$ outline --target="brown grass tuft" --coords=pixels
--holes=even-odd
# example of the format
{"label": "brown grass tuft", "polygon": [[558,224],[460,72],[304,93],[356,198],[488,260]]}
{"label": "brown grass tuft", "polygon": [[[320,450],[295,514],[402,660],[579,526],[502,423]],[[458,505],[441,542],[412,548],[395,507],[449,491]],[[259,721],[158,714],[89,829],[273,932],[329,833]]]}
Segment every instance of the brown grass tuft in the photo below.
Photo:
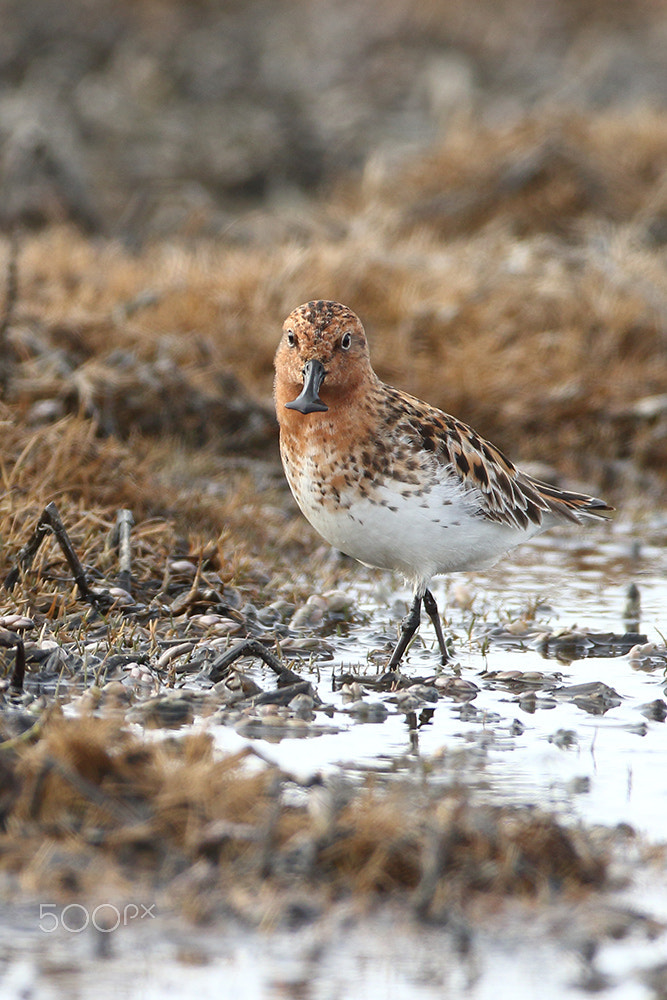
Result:
{"label": "brown grass tuft", "polygon": [[[127,437],[142,464],[149,456],[140,439],[166,435],[193,450],[209,443],[214,449],[277,456],[271,411],[272,360],[282,319],[297,303],[318,295],[348,302],[366,322],[376,366],[383,377],[463,417],[517,458],[547,460],[568,477],[623,490],[631,477],[623,465],[634,452],[642,471],[661,480],[664,472],[663,428],[635,413],[636,401],[662,392],[667,381],[665,266],[659,227],[667,212],[663,164],[667,149],[667,116],[647,112],[633,115],[543,115],[498,128],[459,125],[440,148],[398,169],[370,165],[360,182],[346,181],[326,202],[303,213],[298,237],[284,217],[254,215],[256,235],[244,245],[156,243],[134,256],[113,243],[91,244],[67,229],[54,229],[27,240],[20,256],[20,295],[11,343],[20,361],[10,388],[10,411],[17,425],[48,419],[49,408],[90,418],[97,434]],[[106,492],[98,466],[121,459],[110,452],[74,481],[74,487],[89,496]],[[54,424],[66,450],[70,425]],[[273,235],[268,244],[260,238],[263,223]]]}
{"label": "brown grass tuft", "polygon": [[53,712],[39,740],[4,757],[15,790],[7,804],[0,844],[0,867],[13,871],[32,887],[56,886],[85,895],[97,890],[101,874],[115,884],[148,881],[164,893],[175,870],[196,872],[203,859],[209,862],[206,893],[234,888],[256,893],[258,887],[293,888],[300,882],[333,899],[352,894],[380,898],[395,896],[411,901],[418,915],[433,915],[449,905],[465,906],[475,893],[492,894],[499,898],[581,890],[604,882],[605,860],[599,848],[593,848],[583,833],[566,830],[548,815],[519,809],[471,805],[461,794],[426,792],[409,785],[384,787],[377,782],[348,794],[346,804],[332,811],[324,826],[306,804],[295,806],[283,792],[290,784],[275,768],[250,765],[247,753],[222,758],[214,752],[210,736],[197,732],[178,741],[142,742],[113,721],[90,717],[67,719]]}

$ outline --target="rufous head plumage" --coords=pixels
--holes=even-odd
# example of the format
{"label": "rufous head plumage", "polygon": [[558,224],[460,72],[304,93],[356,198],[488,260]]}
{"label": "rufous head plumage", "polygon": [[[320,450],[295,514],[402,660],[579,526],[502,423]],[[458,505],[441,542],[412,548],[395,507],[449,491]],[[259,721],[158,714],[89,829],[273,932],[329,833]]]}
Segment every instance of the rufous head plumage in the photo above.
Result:
{"label": "rufous head plumage", "polygon": [[275,358],[275,395],[280,417],[281,408],[295,409],[304,414],[328,409],[328,401],[337,403],[370,379],[375,382],[364,329],[357,315],[346,306],[332,301],[314,300],[297,307],[285,320],[282,337]]}

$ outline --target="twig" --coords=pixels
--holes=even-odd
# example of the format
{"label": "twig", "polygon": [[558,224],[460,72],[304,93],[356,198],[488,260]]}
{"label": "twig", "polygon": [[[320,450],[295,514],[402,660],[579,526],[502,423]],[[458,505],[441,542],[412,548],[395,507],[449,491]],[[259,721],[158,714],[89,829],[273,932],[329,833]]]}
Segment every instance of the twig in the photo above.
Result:
{"label": "twig", "polygon": [[22,694],[25,674],[25,648],[22,638],[12,631],[4,628],[0,630],[0,647],[10,649],[15,648],[15,661],[10,680],[10,691],[12,695],[18,695]]}
{"label": "twig", "polygon": [[117,547],[119,556],[119,571],[117,579],[118,586],[131,594],[131,547],[130,540],[131,530],[135,523],[132,511],[128,509],[120,509],[117,514],[115,525],[110,533],[108,543],[109,547]]}
{"label": "twig", "polygon": [[23,690],[26,660],[25,659],[25,648],[23,640],[17,636],[15,643],[16,652],[15,653],[15,661],[14,666],[10,680],[10,689],[13,694],[21,694]]}
{"label": "twig", "polygon": [[303,679],[297,674],[281,663],[273,653],[257,640],[246,638],[237,644],[212,662],[209,672],[209,679],[215,683],[227,676],[228,669],[237,659],[248,656],[258,657],[278,675],[281,683],[290,685],[303,683]]}
{"label": "twig", "polygon": [[7,339],[7,333],[13,321],[16,303],[18,298],[18,249],[19,245],[16,227],[12,226],[9,232],[9,242],[7,266],[5,300],[3,312],[0,321],[0,395],[5,397],[12,373],[12,367]]}
{"label": "twig", "polygon": [[272,691],[265,691],[248,699],[249,703],[254,706],[266,704],[287,705],[297,694],[306,694],[313,698],[315,702],[321,703],[319,697],[309,681],[301,681],[301,682],[282,687]]}
{"label": "twig", "polygon": [[30,539],[18,554],[16,564],[5,579],[4,584],[5,589],[12,591],[18,580],[21,570],[28,569],[31,565],[37,552],[47,533],[51,532],[58,542],[67,560],[82,598],[93,606],[97,607],[97,598],[90,589],[82,565],[75,552],[57,509],[55,503],[51,502],[45,508]]}

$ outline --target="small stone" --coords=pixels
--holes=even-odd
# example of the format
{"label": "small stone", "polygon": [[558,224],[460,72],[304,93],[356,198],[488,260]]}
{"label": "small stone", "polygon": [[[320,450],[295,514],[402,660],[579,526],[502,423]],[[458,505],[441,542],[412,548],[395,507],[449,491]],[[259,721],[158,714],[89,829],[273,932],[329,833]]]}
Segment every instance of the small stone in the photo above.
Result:
{"label": "small stone", "polygon": [[664,722],[667,717],[667,703],[662,699],[655,699],[655,700],[643,706],[640,711],[645,717],[652,721]]}
{"label": "small stone", "polygon": [[190,619],[191,624],[197,624],[204,628],[208,628],[212,626],[217,625],[228,620],[217,614],[210,613],[206,614],[192,615]]}
{"label": "small stone", "polygon": [[630,660],[639,660],[653,653],[656,648],[656,644],[653,642],[649,642],[642,644],[637,644],[631,647],[627,655]]}
{"label": "small stone", "polygon": [[275,706],[268,705],[259,707],[258,713],[264,726],[269,726],[282,727],[285,721],[277,712]]}
{"label": "small stone", "polygon": [[434,687],[443,694],[456,700],[471,700],[476,696],[479,691],[479,687],[473,682],[459,677],[438,677],[434,682]]}
{"label": "small stone", "polygon": [[525,671],[522,676],[523,680],[528,683],[540,683],[544,681],[545,677],[544,673],[540,671]]}
{"label": "small stone", "polygon": [[297,629],[319,624],[322,622],[324,616],[321,609],[315,608],[306,604],[297,610],[293,616],[289,624],[290,628]]}
{"label": "small stone", "polygon": [[0,616],[0,626],[15,632],[35,627],[35,623],[33,619],[19,614],[10,614]]}
{"label": "small stone", "polygon": [[416,685],[412,685],[406,690],[410,693],[418,697],[423,701],[432,702],[437,702],[439,698],[440,694],[436,686],[434,685],[428,685],[418,684]]}
{"label": "small stone", "polygon": [[575,730],[565,729],[558,729],[557,731],[548,737],[550,743],[552,743],[560,749],[569,749],[578,745],[577,736]]}
{"label": "small stone", "polygon": [[129,703],[131,696],[129,690],[121,681],[114,680],[102,685],[101,692],[104,699],[124,704]]}
{"label": "small stone", "polygon": [[394,700],[399,711],[404,712],[414,711],[422,707],[423,703],[422,699],[414,695],[407,692],[399,692],[393,700]]}
{"label": "small stone", "polygon": [[323,594],[323,599],[326,603],[328,611],[333,614],[340,615],[347,615],[353,608],[354,602],[350,593],[339,590],[331,590]]}
{"label": "small stone", "polygon": [[359,700],[364,696],[364,690],[361,684],[357,681],[348,684],[344,684],[341,688],[341,692],[344,701]]}
{"label": "small stone", "polygon": [[304,693],[302,693],[295,696],[289,703],[290,708],[295,711],[305,709],[312,710],[314,706],[314,699],[310,696]]}
{"label": "small stone", "polygon": [[192,561],[182,559],[180,560],[175,560],[169,564],[169,569],[172,575],[176,575],[189,577],[193,577],[197,571],[197,567]]}

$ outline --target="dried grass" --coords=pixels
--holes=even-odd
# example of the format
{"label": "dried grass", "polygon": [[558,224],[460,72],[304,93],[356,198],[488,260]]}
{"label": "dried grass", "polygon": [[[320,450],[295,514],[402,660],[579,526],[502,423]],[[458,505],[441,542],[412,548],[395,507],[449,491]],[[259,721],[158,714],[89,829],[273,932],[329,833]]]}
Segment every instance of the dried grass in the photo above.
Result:
{"label": "dried grass", "polygon": [[[381,376],[467,419],[517,460],[549,462],[556,478],[578,480],[622,508],[662,501],[667,465],[667,416],[659,401],[667,383],[665,251],[660,226],[667,217],[667,115],[649,112],[634,115],[548,116],[494,128],[461,123],[441,147],[409,163],[370,163],[361,178],[345,181],[318,203],[242,217],[226,242],[160,241],[134,254],[112,241],[90,241],[63,226],[20,239],[18,295],[8,334],[12,365],[1,417],[0,573],[4,576],[47,502],[55,500],[85,566],[104,577],[112,568],[105,538],[121,506],[134,513],[135,581],[144,600],[158,593],[168,558],[177,554],[212,560],[224,581],[260,594],[294,588],[294,558],[314,546],[315,538],[289,501],[278,461],[275,422],[271,412],[272,359],[282,318],[294,305],[315,295],[343,299],[362,315],[369,334],[374,361]],[[60,553],[48,543],[10,603],[22,611],[43,610],[52,617],[73,599],[57,592],[71,586]]]}
{"label": "dried grass", "polygon": [[[14,793],[4,799],[3,832],[0,836],[0,868],[16,873],[25,889],[60,888],[70,899],[73,891],[85,896],[97,891],[100,876],[115,885],[151,886],[155,892],[166,892],[176,869],[183,875],[208,860],[206,894],[232,887],[257,894],[258,887],[269,888],[272,907],[278,892],[303,886],[331,900],[352,895],[410,900],[421,917],[451,905],[466,906],[476,894],[533,896],[565,891],[575,892],[604,882],[605,855],[580,832],[568,831],[543,813],[496,807],[473,807],[458,792],[426,793],[413,785],[384,787],[377,781],[359,790],[350,789],[345,806],[332,808],[325,824],[305,805],[295,805],[283,791],[293,784],[274,768],[250,763],[247,753],[223,758],[213,752],[211,738],[199,732],[178,741],[142,742],[112,720],[87,717],[66,719],[53,712],[38,742],[2,754]],[[180,900],[196,913],[196,899]]]}
{"label": "dried grass", "polygon": [[[11,405],[16,421],[35,419],[35,403],[56,398],[64,411],[90,416],[99,430],[122,437],[171,434],[190,445],[277,454],[271,407],[272,359],[282,318],[295,304],[317,295],[345,300],[362,315],[370,336],[374,360],[381,375],[465,418],[521,460],[548,460],[565,476],[624,490],[631,474],[618,469],[633,451],[642,470],[662,480],[666,461],[664,431],[633,415],[636,400],[662,392],[667,381],[665,263],[660,224],[667,216],[667,116],[649,114],[528,118],[509,128],[458,127],[440,149],[404,167],[371,165],[359,183],[348,182],[292,225],[289,215],[252,215],[245,244],[211,244],[159,243],[134,256],[113,244],[93,244],[62,228],[26,240],[20,259],[20,299],[12,343],[21,362],[13,380]],[[81,490],[93,497],[95,484],[81,482]]]}

